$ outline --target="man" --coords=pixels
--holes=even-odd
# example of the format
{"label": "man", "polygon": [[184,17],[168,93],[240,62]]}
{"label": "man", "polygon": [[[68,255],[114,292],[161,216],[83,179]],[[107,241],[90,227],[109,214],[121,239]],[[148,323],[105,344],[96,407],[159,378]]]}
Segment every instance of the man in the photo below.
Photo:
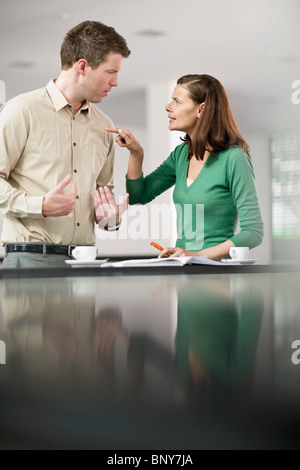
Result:
{"label": "man", "polygon": [[122,61],[130,55],[126,40],[111,27],[95,21],[85,21],[69,31],[62,44],[60,53],[62,70],[57,79],[51,80],[46,87],[20,95],[6,103],[0,111],[0,211],[5,215],[2,236],[2,242],[6,250],[3,268],[65,266],[64,261],[70,257],[74,245],[95,245],[94,223],[97,222],[100,228],[108,230],[118,229],[122,213],[128,208],[128,194],[124,198],[120,205],[116,204],[111,193],[113,187],[114,139],[104,129],[112,126],[111,120],[92,103],[100,103],[118,83],[118,74],[121,69]]}

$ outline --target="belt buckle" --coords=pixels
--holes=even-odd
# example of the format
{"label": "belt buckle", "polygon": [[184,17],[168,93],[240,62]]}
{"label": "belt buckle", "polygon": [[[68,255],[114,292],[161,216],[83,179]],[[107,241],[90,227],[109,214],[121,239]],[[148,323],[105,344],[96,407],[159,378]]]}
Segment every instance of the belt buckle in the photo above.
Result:
{"label": "belt buckle", "polygon": [[76,245],[72,245],[68,246],[68,256],[70,257],[72,256],[72,252],[76,247]]}

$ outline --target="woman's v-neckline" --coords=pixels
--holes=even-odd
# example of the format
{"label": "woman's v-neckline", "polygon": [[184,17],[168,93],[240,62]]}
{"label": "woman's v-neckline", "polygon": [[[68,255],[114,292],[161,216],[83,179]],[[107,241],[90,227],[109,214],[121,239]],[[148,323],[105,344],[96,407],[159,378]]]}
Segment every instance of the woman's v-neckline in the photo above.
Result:
{"label": "woman's v-neckline", "polygon": [[[209,154],[206,160],[196,177],[189,186],[187,186],[187,182],[188,174],[189,170],[190,160],[187,161],[187,165],[185,173],[185,190],[187,191],[193,186],[197,179],[198,180],[200,176],[203,172],[209,159],[211,154]],[[192,179],[190,178],[189,178],[190,180]]]}

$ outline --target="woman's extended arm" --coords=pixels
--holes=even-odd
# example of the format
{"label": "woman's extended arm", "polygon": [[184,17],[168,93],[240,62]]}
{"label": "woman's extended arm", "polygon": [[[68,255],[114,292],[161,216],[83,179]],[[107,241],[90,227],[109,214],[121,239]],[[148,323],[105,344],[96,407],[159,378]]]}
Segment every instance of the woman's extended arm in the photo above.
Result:
{"label": "woman's extended arm", "polygon": [[142,172],[143,152],[143,148],[142,147],[129,130],[113,129],[105,129],[109,132],[113,132],[118,134],[116,141],[120,147],[124,147],[128,149],[130,153],[126,183],[127,191],[129,194],[129,204],[146,204],[168,189],[175,184],[176,178],[176,154],[177,156],[176,150],[155,170],[145,177],[144,177]]}
{"label": "woman's extended arm", "polygon": [[105,128],[106,131],[118,134],[115,140],[119,146],[127,148],[130,152],[128,167],[127,177],[130,179],[137,179],[141,177],[142,173],[142,167],[144,152],[142,147],[129,130],[115,129]]}

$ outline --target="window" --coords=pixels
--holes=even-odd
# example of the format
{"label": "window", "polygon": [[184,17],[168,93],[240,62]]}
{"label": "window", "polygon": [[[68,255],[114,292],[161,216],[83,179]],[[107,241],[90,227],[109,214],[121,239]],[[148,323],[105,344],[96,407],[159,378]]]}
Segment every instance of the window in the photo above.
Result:
{"label": "window", "polygon": [[295,244],[299,250],[300,238],[300,132],[292,132],[290,133],[281,133],[273,135],[271,139],[272,180],[272,223],[273,257],[274,260],[293,260],[293,255],[295,248]]}

